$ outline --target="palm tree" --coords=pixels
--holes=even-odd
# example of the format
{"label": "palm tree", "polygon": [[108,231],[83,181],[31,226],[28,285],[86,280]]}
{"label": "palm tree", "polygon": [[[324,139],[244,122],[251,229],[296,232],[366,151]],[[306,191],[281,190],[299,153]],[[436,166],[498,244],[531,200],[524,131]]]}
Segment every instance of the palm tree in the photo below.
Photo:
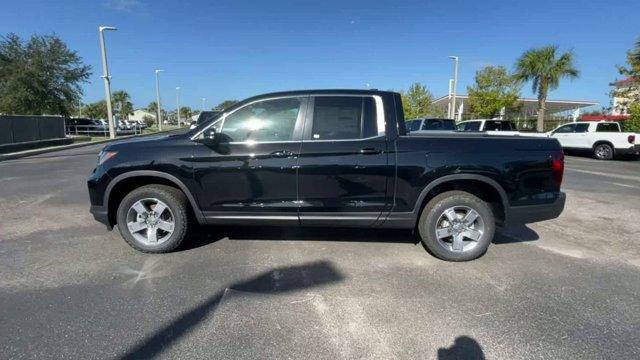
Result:
{"label": "palm tree", "polygon": [[115,91],[112,96],[113,100],[114,106],[118,114],[121,119],[128,119],[128,115],[133,114],[133,106],[130,95],[125,91],[121,90],[119,91]]}
{"label": "palm tree", "polygon": [[532,81],[532,90],[538,94],[538,104],[537,131],[542,132],[544,129],[544,121],[546,106],[546,100],[549,91],[557,89],[562,78],[566,78],[573,79],[578,77],[579,73],[574,64],[574,57],[572,52],[567,52],[557,56],[558,46],[547,46],[540,48],[527,50],[517,61],[516,66],[515,77],[520,81],[525,82]]}

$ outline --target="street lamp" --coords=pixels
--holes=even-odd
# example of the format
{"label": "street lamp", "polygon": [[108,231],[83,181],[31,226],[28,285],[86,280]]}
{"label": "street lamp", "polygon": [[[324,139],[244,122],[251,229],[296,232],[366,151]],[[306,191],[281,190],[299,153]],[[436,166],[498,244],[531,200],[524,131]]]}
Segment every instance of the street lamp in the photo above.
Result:
{"label": "street lamp", "polygon": [[180,115],[179,95],[179,93],[180,87],[176,87],[176,99],[177,117],[177,122],[179,127],[181,126]]}
{"label": "street lamp", "polygon": [[459,58],[456,56],[450,56],[447,58],[454,60],[454,75],[452,87],[452,96],[451,101],[450,112],[449,117],[455,120],[454,118],[456,113],[456,91],[458,79],[458,68]]}
{"label": "street lamp", "polygon": [[103,73],[102,77],[104,81],[105,95],[107,108],[108,122],[110,138],[113,139],[117,136],[116,135],[112,110],[110,81],[111,79],[108,68],[105,43],[104,36],[104,31],[109,30],[113,31],[118,30],[114,27],[106,26],[99,26],[99,32],[100,44],[101,50]]}
{"label": "street lamp", "polygon": [[162,121],[161,104],[160,100],[159,79],[159,73],[165,71],[156,69],[155,71],[156,81],[156,95],[157,113],[158,127],[158,131],[162,131]]}
{"label": "street lamp", "polygon": [[206,98],[203,97],[202,99],[201,97],[202,103],[201,111],[204,111],[205,110],[205,106]]}

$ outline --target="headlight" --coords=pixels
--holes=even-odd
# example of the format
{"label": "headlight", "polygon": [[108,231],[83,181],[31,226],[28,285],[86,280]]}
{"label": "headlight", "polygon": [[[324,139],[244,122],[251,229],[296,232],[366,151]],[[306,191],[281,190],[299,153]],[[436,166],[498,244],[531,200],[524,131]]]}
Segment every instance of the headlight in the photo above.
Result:
{"label": "headlight", "polygon": [[117,154],[117,152],[115,151],[105,151],[103,150],[99,153],[98,158],[98,165],[101,165],[108,160]]}

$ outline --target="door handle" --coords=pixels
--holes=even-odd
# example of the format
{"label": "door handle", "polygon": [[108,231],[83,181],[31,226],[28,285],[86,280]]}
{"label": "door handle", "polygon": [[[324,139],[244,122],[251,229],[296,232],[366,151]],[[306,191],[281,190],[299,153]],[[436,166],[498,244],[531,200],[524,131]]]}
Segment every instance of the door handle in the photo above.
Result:
{"label": "door handle", "polygon": [[293,152],[285,150],[278,150],[280,151],[275,151],[271,153],[270,152],[270,157],[275,158],[283,158],[288,157],[293,155]]}
{"label": "door handle", "polygon": [[379,154],[383,152],[382,151],[378,149],[374,148],[364,148],[359,151],[360,154],[367,155]]}

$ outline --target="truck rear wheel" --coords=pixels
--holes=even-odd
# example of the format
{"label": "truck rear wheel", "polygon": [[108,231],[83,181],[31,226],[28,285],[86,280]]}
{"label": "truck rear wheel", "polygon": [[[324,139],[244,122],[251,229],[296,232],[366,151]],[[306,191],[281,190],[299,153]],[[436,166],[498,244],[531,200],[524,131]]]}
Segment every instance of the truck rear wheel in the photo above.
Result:
{"label": "truck rear wheel", "polygon": [[422,241],[429,251],[438,258],[449,261],[467,261],[475,259],[485,253],[493,238],[495,229],[495,220],[494,215],[489,205],[479,198],[464,191],[448,191],[434,197],[424,208],[419,218],[418,229]]}
{"label": "truck rear wheel", "polygon": [[172,251],[180,245],[184,239],[188,228],[187,198],[180,190],[164,185],[154,184],[140,187],[127,194],[119,205],[117,212],[117,221],[120,234],[129,245],[139,251],[150,253],[164,253]]}
{"label": "truck rear wheel", "polygon": [[596,145],[594,149],[594,155],[596,159],[603,160],[609,160],[613,159],[614,155],[614,150],[609,144],[603,143],[600,144]]}

